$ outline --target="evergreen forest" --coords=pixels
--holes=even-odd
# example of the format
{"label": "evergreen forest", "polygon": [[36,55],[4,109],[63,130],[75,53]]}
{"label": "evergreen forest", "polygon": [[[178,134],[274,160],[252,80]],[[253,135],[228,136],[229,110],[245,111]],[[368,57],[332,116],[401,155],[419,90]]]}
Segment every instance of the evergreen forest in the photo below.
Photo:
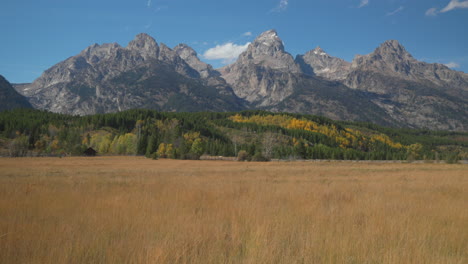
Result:
{"label": "evergreen forest", "polygon": [[0,112],[0,156],[20,157],[25,156],[81,156],[87,148],[93,148],[100,155],[139,155],[155,159],[161,158],[180,159],[198,159],[206,157],[232,157],[240,160],[253,161],[312,159],[355,160],[416,160],[456,162],[468,159],[468,132],[433,131],[429,130],[384,127],[369,123],[337,121],[318,116],[284,113],[275,113],[263,111],[179,113],[140,109],[108,114],[99,114],[87,116],[74,116],[29,109],[16,109]]}

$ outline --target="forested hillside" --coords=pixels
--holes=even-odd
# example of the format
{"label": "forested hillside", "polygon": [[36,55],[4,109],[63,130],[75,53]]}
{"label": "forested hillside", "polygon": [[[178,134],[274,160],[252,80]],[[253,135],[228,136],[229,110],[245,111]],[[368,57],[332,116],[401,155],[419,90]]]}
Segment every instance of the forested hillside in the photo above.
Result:
{"label": "forested hillside", "polygon": [[153,158],[198,159],[203,155],[233,157],[237,157],[241,160],[263,161],[273,159],[334,159],[357,160],[445,160],[452,162],[461,159],[467,159],[468,133],[386,128],[367,123],[341,122],[317,116],[257,111],[250,111],[226,113],[207,112],[193,113],[171,113],[148,110],[131,110],[119,113],[84,116],[73,116],[34,110],[19,109],[0,113],[0,155],[5,156],[57,156],[82,155],[87,148],[91,147],[97,151],[99,155],[143,155]]}

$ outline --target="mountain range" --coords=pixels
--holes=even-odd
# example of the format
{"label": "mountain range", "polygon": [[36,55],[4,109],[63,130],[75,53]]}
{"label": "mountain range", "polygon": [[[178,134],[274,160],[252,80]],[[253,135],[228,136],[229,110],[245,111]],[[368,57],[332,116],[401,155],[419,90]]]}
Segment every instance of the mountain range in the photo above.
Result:
{"label": "mountain range", "polygon": [[47,70],[31,84],[14,85],[17,91],[25,97],[33,107],[55,112],[79,115],[114,112],[137,108],[146,108],[164,111],[236,111],[246,109],[259,109],[280,112],[289,112],[321,115],[334,119],[371,122],[386,126],[468,131],[468,74],[452,70],[442,64],[430,64],[416,60],[397,40],[390,40],[383,43],[368,55],[357,55],[351,63],[332,56],[319,47],[295,58],[285,50],[283,43],[275,30],[269,30],[258,36],[238,58],[235,62],[217,70],[200,60],[195,50],[185,44],[180,44],[172,49],[145,34],[139,34],[125,48],[115,43],[90,46],[77,55],[60,62]]}

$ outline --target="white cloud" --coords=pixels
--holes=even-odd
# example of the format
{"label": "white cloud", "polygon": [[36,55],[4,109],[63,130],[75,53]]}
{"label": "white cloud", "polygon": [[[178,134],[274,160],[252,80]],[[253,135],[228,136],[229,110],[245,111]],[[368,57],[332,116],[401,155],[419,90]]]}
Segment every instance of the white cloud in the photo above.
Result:
{"label": "white cloud", "polygon": [[152,1],[153,0],[147,0],[147,7],[151,7]]}
{"label": "white cloud", "polygon": [[386,14],[386,16],[392,16],[402,11],[403,9],[404,11],[404,6],[400,6],[400,7],[393,11]]}
{"label": "white cloud", "polygon": [[369,0],[361,0],[359,7],[360,8],[361,8],[368,5],[369,4]]}
{"label": "white cloud", "polygon": [[289,0],[280,0],[279,4],[269,12],[281,12],[286,10],[288,6],[289,2]]}
{"label": "white cloud", "polygon": [[451,0],[447,6],[440,11],[442,13],[444,13],[455,9],[462,8],[468,8],[468,1],[464,1],[460,2],[459,0]]}
{"label": "white cloud", "polygon": [[252,32],[248,31],[250,32],[246,32],[241,35],[247,37],[252,36]]}
{"label": "white cloud", "polygon": [[223,63],[227,64],[232,62],[236,60],[239,55],[247,49],[250,43],[251,42],[249,42],[244,45],[238,45],[231,42],[229,42],[222,45],[217,45],[214,47],[207,50],[203,55],[204,58],[210,60],[223,60]]}
{"label": "white cloud", "polygon": [[425,14],[427,16],[437,16],[438,12],[437,8],[431,8],[427,10]]}
{"label": "white cloud", "polygon": [[454,62],[450,62],[445,64],[444,65],[446,66],[453,69],[454,68],[459,68],[460,66],[458,63]]}

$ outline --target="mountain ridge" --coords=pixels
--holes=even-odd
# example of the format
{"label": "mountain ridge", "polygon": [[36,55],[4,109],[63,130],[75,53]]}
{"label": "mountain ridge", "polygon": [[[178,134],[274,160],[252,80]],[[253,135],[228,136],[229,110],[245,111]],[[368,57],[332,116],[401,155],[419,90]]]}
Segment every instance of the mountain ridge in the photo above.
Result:
{"label": "mountain ridge", "polygon": [[113,112],[136,108],[147,108],[168,111],[191,111],[210,110],[214,111],[237,110],[243,109],[243,102],[236,97],[228,87],[221,84],[214,84],[200,79],[200,73],[194,69],[174,51],[162,43],[158,44],[153,38],[146,34],[139,34],[125,47],[115,44],[91,45],[78,54],[67,59],[53,66],[31,84],[20,87],[22,94],[30,98],[31,103],[37,108],[54,112],[84,115],[88,114]]}
{"label": "mountain ridge", "polygon": [[16,91],[12,84],[7,81],[1,74],[0,77],[0,111],[7,110],[9,110],[17,108],[32,108],[31,104],[28,102],[26,98]]}
{"label": "mountain ridge", "polygon": [[36,108],[57,112],[83,115],[87,114],[113,112],[142,107],[164,111],[233,111],[245,109],[260,109],[322,115],[336,119],[372,122],[389,126],[454,130],[468,130],[468,74],[451,70],[446,66],[417,61],[397,40],[385,41],[368,55],[358,55],[350,62],[332,56],[319,47],[294,57],[284,49],[284,45],[276,30],[268,30],[259,35],[233,63],[217,69],[199,59],[195,50],[185,44],[179,44],[172,49],[144,33],[137,35],[125,48],[116,43],[91,45],[78,54],[53,66],[31,84],[15,86],[19,92],[27,97]]}

